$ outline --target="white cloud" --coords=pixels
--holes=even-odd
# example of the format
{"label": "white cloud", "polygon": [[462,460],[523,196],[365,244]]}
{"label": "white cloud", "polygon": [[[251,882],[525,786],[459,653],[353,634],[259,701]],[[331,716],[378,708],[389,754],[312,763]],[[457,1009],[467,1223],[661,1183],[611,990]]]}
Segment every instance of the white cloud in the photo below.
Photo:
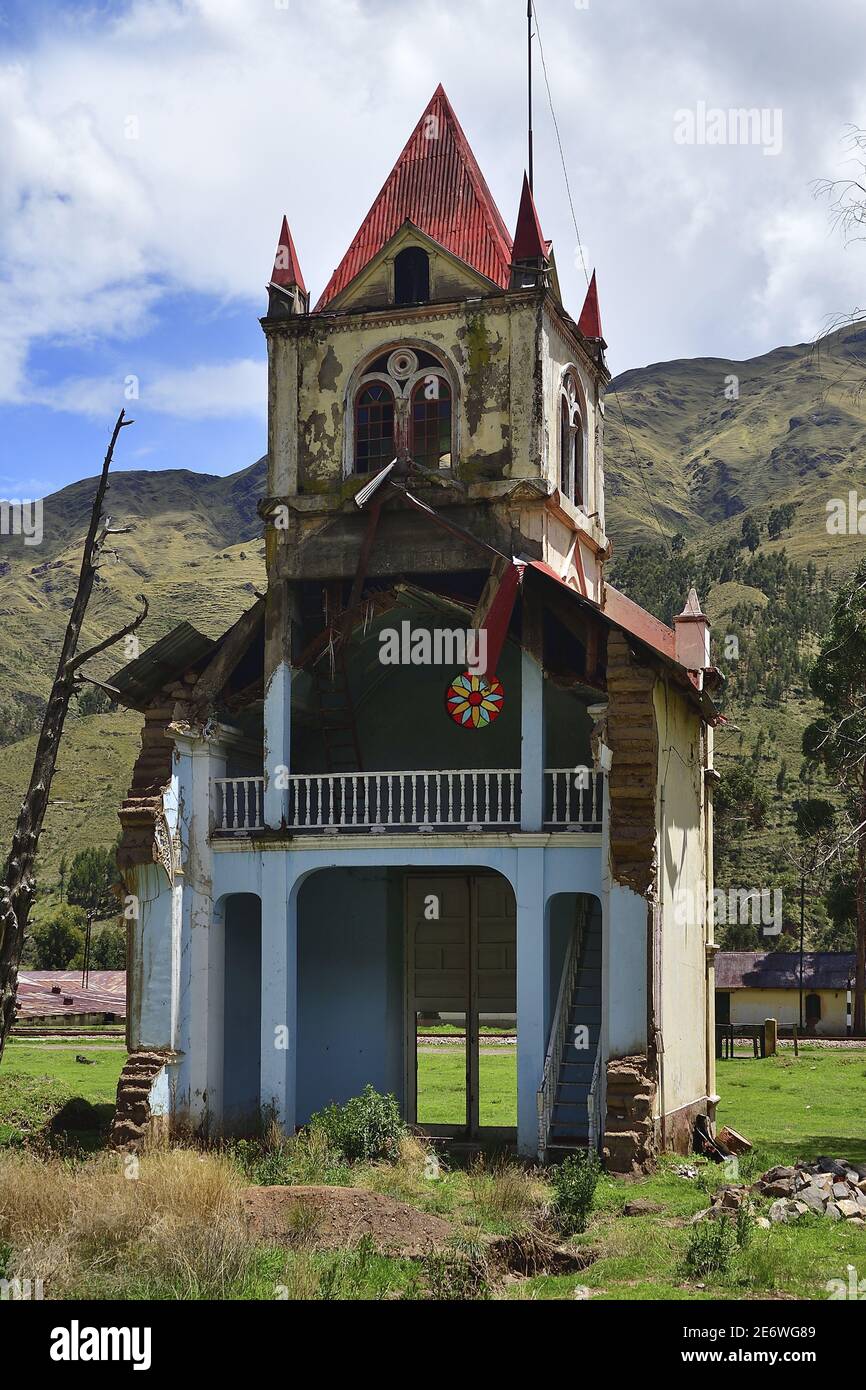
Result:
{"label": "white cloud", "polygon": [[[166,292],[205,293],[261,311],[282,211],[288,212],[308,284],[316,297],[343,252],[437,82],[443,80],[508,221],[515,215],[525,154],[523,13],[494,0],[325,0],[282,7],[272,0],[139,0],[119,18],[70,11],[0,65],[0,401],[41,398],[73,408],[105,398],[106,381],[50,383],[28,380],[28,350],[35,344],[129,340],[151,326]],[[793,7],[788,0],[729,0],[724,6],[694,5],[693,0],[593,0],[585,11],[556,0],[538,0],[548,66],[569,163],[581,235],[597,255],[603,318],[615,367],[691,353],[747,355],[811,333],[856,295],[865,254],[824,236],[826,209],[812,205],[809,180],[831,172],[845,122],[866,122],[860,59],[866,37],[866,14],[842,0]],[[755,148],[688,148],[673,142],[674,111],[702,100],[720,107],[782,107],[785,147],[775,160]],[[151,391],[155,410],[211,415],[261,409],[251,362],[232,362],[182,374],[159,373]],[[585,287],[573,254],[575,240],[539,69],[536,84],[536,189],[545,233],[554,237],[567,301],[576,313]]]}
{"label": "white cloud", "polygon": [[227,419],[266,413],[266,370],[263,363],[248,358],[225,363],[200,365],[184,370],[156,372],[151,376],[107,376],[68,378],[51,388],[42,388],[31,395],[31,399],[49,408],[102,419],[123,407],[129,415],[144,411],[188,420]]}

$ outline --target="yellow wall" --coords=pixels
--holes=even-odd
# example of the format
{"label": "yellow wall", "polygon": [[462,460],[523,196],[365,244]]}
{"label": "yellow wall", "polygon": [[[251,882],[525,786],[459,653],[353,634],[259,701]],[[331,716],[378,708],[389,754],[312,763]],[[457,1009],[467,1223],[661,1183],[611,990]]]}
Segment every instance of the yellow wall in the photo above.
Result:
{"label": "yellow wall", "polygon": [[[766,989],[740,989],[730,991],[731,1005],[731,1022],[737,1024],[761,1024],[768,1018],[775,1018],[780,1025],[791,1026],[799,1024],[799,991],[795,989],[776,990]],[[805,994],[818,992],[821,1002],[821,1020],[816,1030],[817,1034],[846,1034],[846,991],[819,990],[813,991],[806,989]]]}

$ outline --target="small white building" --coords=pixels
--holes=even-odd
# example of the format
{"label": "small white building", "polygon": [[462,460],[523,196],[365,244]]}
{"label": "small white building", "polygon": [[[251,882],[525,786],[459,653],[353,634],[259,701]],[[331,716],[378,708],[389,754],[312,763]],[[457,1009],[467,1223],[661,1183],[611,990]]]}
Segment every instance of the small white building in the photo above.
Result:
{"label": "small white building", "polygon": [[[716,1023],[740,1025],[762,1024],[767,1018],[775,1018],[781,1027],[790,1028],[800,1023],[800,956],[798,952],[735,951],[718,953],[716,957]],[[847,1029],[848,1004],[855,970],[855,953],[805,952],[803,956],[804,1025],[807,1031],[818,1036],[845,1036]]]}

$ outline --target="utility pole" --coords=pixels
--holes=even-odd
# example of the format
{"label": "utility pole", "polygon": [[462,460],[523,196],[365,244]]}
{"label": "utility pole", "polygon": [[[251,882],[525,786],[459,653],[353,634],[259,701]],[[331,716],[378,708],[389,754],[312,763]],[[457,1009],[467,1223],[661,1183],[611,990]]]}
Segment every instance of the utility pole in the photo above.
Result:
{"label": "utility pole", "polygon": [[528,176],[530,191],[534,193],[533,127],[532,129],[533,112],[532,89],[532,42],[533,0],[527,0],[528,40],[528,49],[527,53],[528,61]]}

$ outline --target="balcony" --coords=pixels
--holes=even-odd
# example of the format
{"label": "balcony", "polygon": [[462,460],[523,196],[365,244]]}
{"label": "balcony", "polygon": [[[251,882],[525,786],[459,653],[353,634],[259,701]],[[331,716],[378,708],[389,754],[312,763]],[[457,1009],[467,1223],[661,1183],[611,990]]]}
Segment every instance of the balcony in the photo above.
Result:
{"label": "balcony", "polygon": [[[288,830],[297,834],[368,833],[468,831],[515,831],[521,827],[521,774],[519,770],[464,770],[410,771],[294,775],[289,778]],[[598,771],[582,774],[574,768],[555,768],[544,772],[544,828],[553,831],[601,832],[604,775]],[[219,836],[245,835],[264,828],[264,778],[250,776],[215,779],[213,835]]]}

